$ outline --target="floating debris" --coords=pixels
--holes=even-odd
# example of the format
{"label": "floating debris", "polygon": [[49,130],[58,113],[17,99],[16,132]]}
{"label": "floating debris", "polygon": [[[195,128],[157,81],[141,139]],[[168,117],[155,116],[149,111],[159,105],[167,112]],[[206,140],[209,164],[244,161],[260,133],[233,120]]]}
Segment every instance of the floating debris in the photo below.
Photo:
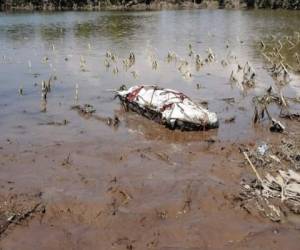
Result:
{"label": "floating debris", "polygon": [[272,92],[272,87],[269,87],[264,95],[255,97],[254,96],[253,101],[255,106],[254,113],[254,123],[256,123],[262,119],[264,118],[265,114],[266,114],[271,123],[270,127],[270,131],[273,132],[277,132],[281,133],[285,131],[285,127],[281,122],[277,120],[272,117],[268,110],[268,105],[272,104],[276,104],[280,107],[282,112],[283,108],[287,110],[288,112],[288,104],[284,97],[282,93],[278,94]]}
{"label": "floating debris", "polygon": [[235,103],[235,98],[233,97],[230,97],[226,98],[222,98],[221,100],[229,104],[231,104]]}
{"label": "floating debris", "polygon": [[109,60],[105,59],[104,62],[105,67],[108,68],[110,67],[110,63]]}
{"label": "floating debris", "polygon": [[132,66],[135,62],[135,54],[132,52],[130,52],[129,56],[129,60]]}
{"label": "floating debris", "polygon": [[108,50],[108,52],[107,50],[105,55],[107,58],[111,58],[112,57],[112,53]]}
{"label": "floating debris", "polygon": [[68,120],[65,119],[61,122],[54,122],[56,121],[44,122],[38,123],[38,125],[42,125],[55,126],[65,126],[70,123]]}
{"label": "floating debris", "polygon": [[86,71],[86,61],[83,56],[80,56],[80,67],[81,71]]}
{"label": "floating debris", "polygon": [[51,85],[52,77],[51,75],[48,81],[47,80],[45,87],[47,90],[47,92],[51,92]]}
{"label": "floating debris", "polygon": [[[242,84],[247,87],[253,87],[255,84],[255,78],[256,74],[253,68],[249,63],[250,62],[246,62],[246,63],[243,69],[243,79]],[[238,71],[239,69],[239,64],[238,66]]]}
{"label": "floating debris", "polygon": [[23,94],[23,87],[20,87],[18,91],[19,95],[22,96],[23,96],[24,92]]}
{"label": "floating debris", "polygon": [[230,77],[230,81],[233,82],[237,82],[238,80],[233,70],[232,71]]}
{"label": "floating debris", "polygon": [[76,102],[77,102],[79,98],[79,86],[77,83],[75,86],[75,99],[74,97],[75,101]]}
{"label": "floating debris", "polygon": [[116,65],[113,69],[112,73],[115,75],[119,73],[119,70],[117,66]]}
{"label": "floating debris", "polygon": [[231,123],[235,122],[236,118],[234,115],[233,117],[232,117],[225,119],[225,121],[223,122],[227,123]]}
{"label": "floating debris", "polygon": [[115,116],[113,119],[109,117],[108,119],[107,117],[107,125],[110,126],[114,126],[115,127],[119,125],[120,121],[118,117],[119,116]]}
{"label": "floating debris", "polygon": [[172,61],[177,61],[177,57],[178,57],[175,52],[173,52],[169,51],[167,55],[167,62],[170,63]]}
{"label": "floating debris", "polygon": [[204,65],[204,61],[202,60],[200,55],[198,54],[197,53],[195,60],[196,65],[196,69],[198,70]]}
{"label": "floating debris", "polygon": [[280,114],[280,118],[288,119],[291,120],[295,120],[300,122],[300,113],[292,113],[288,112],[290,113],[282,113]]}
{"label": "floating debris", "polygon": [[190,45],[189,43],[188,50],[188,56],[191,57],[194,53],[192,47],[191,43]]}
{"label": "floating debris", "polygon": [[48,88],[46,83],[43,79],[42,84],[42,90],[41,88],[42,95],[41,96],[42,100],[47,100]]}
{"label": "floating debris", "polygon": [[275,81],[275,82],[279,84],[284,85],[288,83],[292,80],[291,72],[300,73],[299,55],[298,57],[299,34],[295,34],[291,36],[287,36],[277,37],[273,36],[266,38],[266,42],[261,40],[259,45],[262,49],[261,50],[262,55],[267,61],[270,66],[268,70]]}
{"label": "floating debris", "polygon": [[71,107],[72,110],[76,110],[80,113],[86,115],[90,115],[96,112],[96,109],[90,104],[85,104],[83,105],[75,105]]}
{"label": "floating debris", "polygon": [[48,57],[44,57],[42,60],[42,64],[43,62],[44,64],[48,62],[49,60],[49,58]]}
{"label": "floating debris", "polygon": [[207,62],[211,62],[215,61],[215,55],[211,48],[208,48],[207,51],[208,55],[206,59],[204,60]]}
{"label": "floating debris", "polygon": [[222,59],[224,60],[221,60],[221,64],[224,68],[225,67],[228,65],[228,61],[226,59]]}
{"label": "floating debris", "polygon": [[138,73],[135,71],[131,71],[131,73],[134,79],[135,77],[135,79],[138,78]]}
{"label": "floating debris", "polygon": [[156,60],[152,62],[152,69],[157,70],[158,66],[158,64]]}

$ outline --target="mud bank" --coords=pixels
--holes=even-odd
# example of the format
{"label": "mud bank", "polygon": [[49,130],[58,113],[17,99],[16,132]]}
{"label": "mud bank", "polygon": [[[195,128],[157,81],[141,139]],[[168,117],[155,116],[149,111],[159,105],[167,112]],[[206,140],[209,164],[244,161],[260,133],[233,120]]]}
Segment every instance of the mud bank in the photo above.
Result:
{"label": "mud bank", "polygon": [[[2,249],[117,249],[263,249],[297,249],[299,244],[299,223],[292,219],[282,223],[274,223],[258,214],[251,214],[241,206],[238,199],[241,179],[248,175],[253,177],[251,170],[241,164],[244,160],[238,149],[241,145],[236,143],[223,143],[213,140],[210,136],[201,143],[182,143],[182,133],[175,133],[174,139],[147,142],[138,137],[136,142],[132,141],[129,149],[125,141],[116,143],[100,140],[89,140],[71,143],[49,141],[47,145],[35,145],[28,147],[15,141],[1,142],[0,158],[1,174],[1,245]],[[275,136],[267,139],[276,143],[279,139]],[[242,145],[251,146],[254,142],[246,141]]]}

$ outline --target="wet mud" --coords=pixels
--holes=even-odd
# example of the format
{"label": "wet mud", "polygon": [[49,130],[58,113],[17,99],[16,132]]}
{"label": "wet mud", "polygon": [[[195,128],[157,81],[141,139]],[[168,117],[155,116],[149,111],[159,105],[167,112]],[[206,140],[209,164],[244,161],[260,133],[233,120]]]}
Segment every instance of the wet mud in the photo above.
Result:
{"label": "wet mud", "polygon": [[[240,143],[224,143],[208,139],[201,142],[180,142],[181,131],[178,136],[170,141],[160,140],[144,140],[143,136],[138,136],[128,144],[106,140],[96,141],[90,140],[74,143],[59,142],[45,146],[39,145],[28,147],[7,143],[1,146],[1,245],[3,249],[149,249],[296,249],[299,242],[299,222],[292,219],[286,222],[274,223],[258,214],[250,213],[242,207],[238,199],[241,179],[246,177],[255,178],[249,168],[243,164],[244,160],[239,151]],[[250,145],[254,143],[245,141],[243,145]]]}

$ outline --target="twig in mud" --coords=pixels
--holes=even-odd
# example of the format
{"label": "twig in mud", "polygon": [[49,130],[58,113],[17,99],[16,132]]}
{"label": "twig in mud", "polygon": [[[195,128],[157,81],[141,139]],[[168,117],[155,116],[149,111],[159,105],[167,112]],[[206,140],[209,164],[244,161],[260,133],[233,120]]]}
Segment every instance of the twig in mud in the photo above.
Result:
{"label": "twig in mud", "polygon": [[257,178],[260,182],[262,185],[263,183],[263,181],[261,177],[257,171],[255,167],[248,156],[246,152],[244,150],[243,154],[246,159],[250,165]]}
{"label": "twig in mud", "polygon": [[[25,220],[33,214],[37,212],[40,212],[45,213],[45,206],[40,202],[38,202],[31,208],[25,212],[21,213],[14,214],[7,218],[6,222],[0,226],[0,237],[6,231],[10,224],[14,224],[18,225],[23,221]],[[39,208],[41,209],[38,209]]]}
{"label": "twig in mud", "polygon": [[125,205],[128,204],[129,201],[133,199],[132,198],[127,192],[123,190],[118,187],[111,187],[107,190],[110,191],[111,191],[112,194],[117,194],[121,195],[122,198],[121,205]]}
{"label": "twig in mud", "polygon": [[182,208],[179,212],[179,214],[184,214],[191,210],[192,198],[192,193],[191,186],[189,183],[184,191],[184,197],[185,195],[184,203]]}
{"label": "twig in mud", "polygon": [[166,153],[160,152],[155,152],[155,153],[158,157],[159,159],[168,163],[170,163],[169,157]]}
{"label": "twig in mud", "polygon": [[116,240],[116,241],[112,243],[113,247],[116,243],[116,245],[126,245],[126,249],[128,250],[132,250],[134,249],[133,245],[135,242],[135,240],[130,240],[129,238],[125,237],[124,238],[120,238]]}
{"label": "twig in mud", "polygon": [[112,183],[116,184],[117,182],[117,177],[115,175],[114,178],[110,180],[110,183]]}
{"label": "twig in mud", "polygon": [[264,42],[263,41],[262,39],[260,42],[262,51],[264,51],[266,47]]}
{"label": "twig in mud", "polygon": [[288,105],[283,95],[282,91],[280,91],[280,96],[281,102],[285,107],[286,109],[288,106]]}
{"label": "twig in mud", "polygon": [[71,165],[70,152],[67,157],[63,160],[62,165],[63,166]]}
{"label": "twig in mud", "polygon": [[126,192],[122,190],[119,190],[119,192],[124,198],[124,202],[123,200],[122,205],[125,205],[126,204],[132,199],[130,195]]}
{"label": "twig in mud", "polygon": [[162,220],[166,220],[168,216],[168,212],[165,210],[160,210],[162,211],[156,210],[156,214],[158,218]]}
{"label": "twig in mud", "polygon": [[155,233],[154,234],[154,239],[148,243],[147,242],[147,247],[150,248],[155,248],[157,247],[159,242],[160,234],[159,232]]}
{"label": "twig in mud", "polygon": [[[109,192],[111,196],[111,201],[109,204],[109,209],[112,215],[116,215],[120,207],[127,204],[133,198],[125,191],[120,189],[120,187],[110,186],[107,190],[107,192]],[[114,184],[116,184],[115,182]]]}

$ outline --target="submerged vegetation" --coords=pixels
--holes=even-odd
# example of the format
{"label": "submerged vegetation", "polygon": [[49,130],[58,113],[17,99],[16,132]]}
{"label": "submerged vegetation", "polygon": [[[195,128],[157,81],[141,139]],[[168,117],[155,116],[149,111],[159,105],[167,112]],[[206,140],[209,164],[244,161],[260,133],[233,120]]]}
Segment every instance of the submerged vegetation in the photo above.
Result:
{"label": "submerged vegetation", "polygon": [[279,8],[288,9],[300,9],[300,1],[296,0],[0,0],[0,10],[73,10],[89,10],[112,9],[145,9],[180,8],[245,8],[270,8],[275,9]]}

